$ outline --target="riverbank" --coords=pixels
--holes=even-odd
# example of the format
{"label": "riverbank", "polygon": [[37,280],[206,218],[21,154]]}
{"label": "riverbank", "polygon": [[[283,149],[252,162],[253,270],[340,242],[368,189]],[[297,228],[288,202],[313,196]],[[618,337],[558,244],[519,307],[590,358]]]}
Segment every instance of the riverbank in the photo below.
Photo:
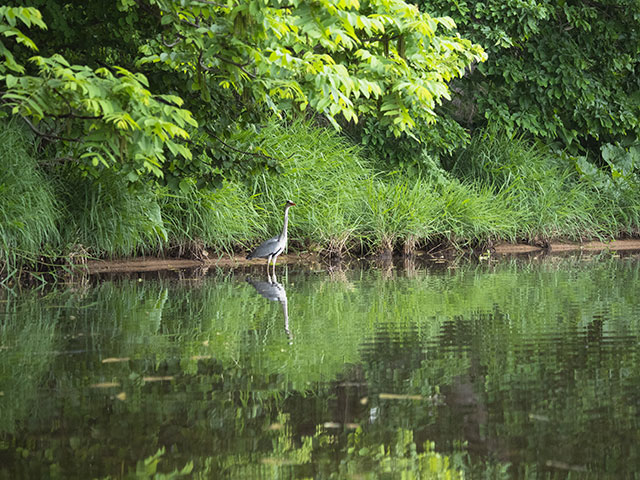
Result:
{"label": "riverbank", "polygon": [[[319,258],[373,258],[393,252],[420,256],[422,252],[447,256],[473,251],[476,255],[488,250],[535,251],[535,245],[562,252],[583,239],[639,238],[640,234],[640,192],[634,175],[612,184],[604,171],[600,176],[582,174],[574,164],[550,150],[488,130],[477,134],[479,139],[445,165],[432,159],[421,171],[385,169],[370,151],[362,149],[332,131],[302,122],[283,127],[277,124],[266,126],[254,139],[271,157],[279,159],[277,168],[244,175],[229,173],[216,188],[198,185],[197,178],[182,180],[177,188],[151,183],[135,188],[116,178],[99,180],[68,174],[65,169],[51,167],[35,140],[13,123],[0,133],[0,155],[8,161],[0,174],[0,283],[48,282],[90,259],[134,258],[133,266],[118,266],[125,269],[156,269],[191,268],[203,265],[231,267],[246,264],[234,253],[248,251],[282,229],[282,207],[287,198],[295,201],[289,224],[289,252],[315,252]],[[111,271],[123,262],[96,261],[91,264],[93,271]],[[587,248],[610,248],[608,244],[584,244]],[[278,259],[279,264],[299,260],[296,256]]]}
{"label": "riverbank", "polygon": [[[207,259],[202,261],[190,259],[176,259],[152,257],[106,260],[95,260],[87,262],[86,269],[89,274],[118,273],[128,273],[215,267],[224,268],[236,268],[249,265],[265,265],[266,260],[247,260],[242,256],[233,256],[225,255],[218,258]],[[493,247],[491,254],[502,256],[543,252],[551,254],[581,251],[587,252],[612,251],[627,251],[640,250],[640,239],[620,239],[609,242],[591,241],[580,243],[556,242],[551,244],[546,248],[524,244],[500,243]],[[321,265],[324,261],[321,255],[315,254],[303,253],[283,255],[278,258],[278,265]],[[439,260],[440,255],[430,255],[425,252],[417,252],[417,256],[422,258],[431,257],[435,260]]]}

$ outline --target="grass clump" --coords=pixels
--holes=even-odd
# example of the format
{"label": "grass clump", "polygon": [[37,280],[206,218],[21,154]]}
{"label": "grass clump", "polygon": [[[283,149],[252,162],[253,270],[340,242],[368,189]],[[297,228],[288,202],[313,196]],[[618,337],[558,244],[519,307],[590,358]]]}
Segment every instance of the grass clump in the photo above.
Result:
{"label": "grass clump", "polygon": [[0,171],[0,276],[6,280],[14,275],[21,266],[35,264],[41,254],[58,246],[61,239],[56,224],[61,215],[51,185],[39,170],[37,162],[32,150],[34,139],[17,126],[14,122],[0,122],[0,157],[2,164]]}
{"label": "grass clump", "polygon": [[165,192],[161,194],[161,210],[168,235],[169,245],[176,249],[179,256],[186,252],[198,257],[205,246],[211,248],[218,253],[232,253],[236,248],[248,245],[257,239],[266,235],[261,219],[252,205],[252,201],[246,187],[241,183],[225,180],[220,188],[214,191],[197,189],[195,181],[186,182],[178,193]]}
{"label": "grass clump", "polygon": [[640,177],[638,173],[638,167],[640,163],[640,146],[636,145],[628,149],[619,146],[605,145],[602,149],[602,157],[601,162],[603,166],[599,168],[585,157],[579,157],[575,159],[576,169],[580,174],[580,182],[587,185],[594,199],[594,208],[593,213],[595,220],[599,226],[612,236],[637,236],[640,231]]}
{"label": "grass clump", "polygon": [[298,205],[291,210],[290,238],[293,242],[311,247],[319,245],[331,254],[340,254],[351,244],[357,243],[362,221],[362,213],[359,209],[363,193],[363,185],[373,174],[371,167],[360,158],[358,148],[349,144],[332,131],[314,127],[302,122],[296,122],[288,126],[273,124],[262,130],[258,136],[261,148],[271,156],[280,159],[279,173],[263,172],[249,179],[248,185],[253,197],[253,204],[269,234],[274,236],[282,227],[282,208],[285,200],[290,199]]}
{"label": "grass clump", "polygon": [[529,142],[520,137],[510,136],[500,130],[490,126],[474,136],[466,150],[457,158],[453,173],[469,181],[476,181],[499,197],[504,204],[504,208],[512,211],[517,223],[517,235],[530,241],[536,238],[564,238],[576,240],[601,234],[603,225],[594,217],[596,197],[586,184],[580,181],[575,169],[563,162],[549,148]]}
{"label": "grass clump", "polygon": [[437,207],[439,214],[435,228],[446,241],[458,247],[482,244],[493,239],[513,239],[517,228],[517,219],[503,192],[497,192],[478,183],[465,183],[452,179],[440,187],[440,203]]}
{"label": "grass clump", "polygon": [[61,233],[66,244],[73,248],[81,247],[94,256],[101,257],[128,256],[161,251],[167,240],[167,234],[156,195],[151,189],[132,191],[125,182],[115,176],[110,177],[105,174],[101,176],[100,181],[94,181],[87,177],[67,176],[61,182],[59,195],[65,207],[65,221],[61,223]]}
{"label": "grass clump", "polygon": [[436,232],[436,225],[440,196],[431,187],[428,183],[419,178],[408,179],[398,172],[369,179],[365,184],[362,207],[364,219],[362,229],[362,235],[366,238],[369,248],[380,253],[389,252],[403,244],[405,253],[410,254],[415,251],[419,243],[426,243]]}

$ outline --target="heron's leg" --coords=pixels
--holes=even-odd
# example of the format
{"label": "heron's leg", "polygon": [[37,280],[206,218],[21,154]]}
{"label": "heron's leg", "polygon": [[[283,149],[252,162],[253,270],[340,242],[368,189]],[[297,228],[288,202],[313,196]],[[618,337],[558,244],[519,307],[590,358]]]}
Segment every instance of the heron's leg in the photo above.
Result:
{"label": "heron's leg", "polygon": [[272,254],[271,256],[270,254],[267,260],[267,273],[269,276],[269,266],[272,258]]}
{"label": "heron's leg", "polygon": [[273,259],[273,274],[275,277],[275,273],[276,263],[278,255],[275,255]]}

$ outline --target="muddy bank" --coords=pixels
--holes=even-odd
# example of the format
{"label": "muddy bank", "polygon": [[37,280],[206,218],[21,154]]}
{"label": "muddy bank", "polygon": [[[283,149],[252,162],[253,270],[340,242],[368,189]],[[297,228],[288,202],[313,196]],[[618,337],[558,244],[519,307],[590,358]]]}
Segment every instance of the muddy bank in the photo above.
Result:
{"label": "muddy bank", "polygon": [[[208,267],[235,268],[246,265],[262,265],[266,268],[266,259],[247,260],[242,256],[230,256],[226,255],[218,258],[204,260],[180,259],[171,259],[150,257],[114,260],[99,260],[86,262],[89,274],[101,273],[132,272],[142,272],[162,270],[173,270]],[[311,264],[320,263],[321,259],[318,255],[306,254],[290,254],[278,256],[277,265],[292,264]]]}
{"label": "muddy bank", "polygon": [[[605,251],[603,250],[617,251],[640,250],[640,239],[625,239],[621,240],[615,240],[608,242],[594,241],[590,241],[582,243],[554,242],[549,245],[548,253],[557,253],[573,251]],[[524,244],[511,244],[503,243],[495,246],[495,252],[499,254],[504,254],[525,253],[546,250],[540,247]]]}
{"label": "muddy bank", "polygon": [[[127,272],[144,272],[164,270],[175,270],[204,267],[236,268],[247,265],[266,265],[266,261],[262,259],[254,260],[247,260],[242,256],[224,256],[203,261],[188,259],[172,259],[149,257],[114,260],[97,260],[86,263],[89,274]],[[512,244],[504,243],[495,245],[493,253],[500,255],[513,255],[531,253],[539,251],[552,254],[574,251],[585,251],[594,252],[607,250],[614,251],[640,250],[640,240],[635,239],[617,240],[609,242],[592,241],[581,243],[552,243],[548,249],[524,244]],[[291,264],[317,265],[323,262],[321,255],[304,253],[283,255],[278,258],[278,265]]]}

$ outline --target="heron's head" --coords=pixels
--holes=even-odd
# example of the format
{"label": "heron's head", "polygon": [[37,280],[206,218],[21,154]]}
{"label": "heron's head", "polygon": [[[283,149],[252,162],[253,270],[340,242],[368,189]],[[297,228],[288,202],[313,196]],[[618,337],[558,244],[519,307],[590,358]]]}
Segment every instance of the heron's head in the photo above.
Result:
{"label": "heron's head", "polygon": [[285,205],[285,207],[289,207],[297,205],[295,203],[289,200],[288,199]]}

